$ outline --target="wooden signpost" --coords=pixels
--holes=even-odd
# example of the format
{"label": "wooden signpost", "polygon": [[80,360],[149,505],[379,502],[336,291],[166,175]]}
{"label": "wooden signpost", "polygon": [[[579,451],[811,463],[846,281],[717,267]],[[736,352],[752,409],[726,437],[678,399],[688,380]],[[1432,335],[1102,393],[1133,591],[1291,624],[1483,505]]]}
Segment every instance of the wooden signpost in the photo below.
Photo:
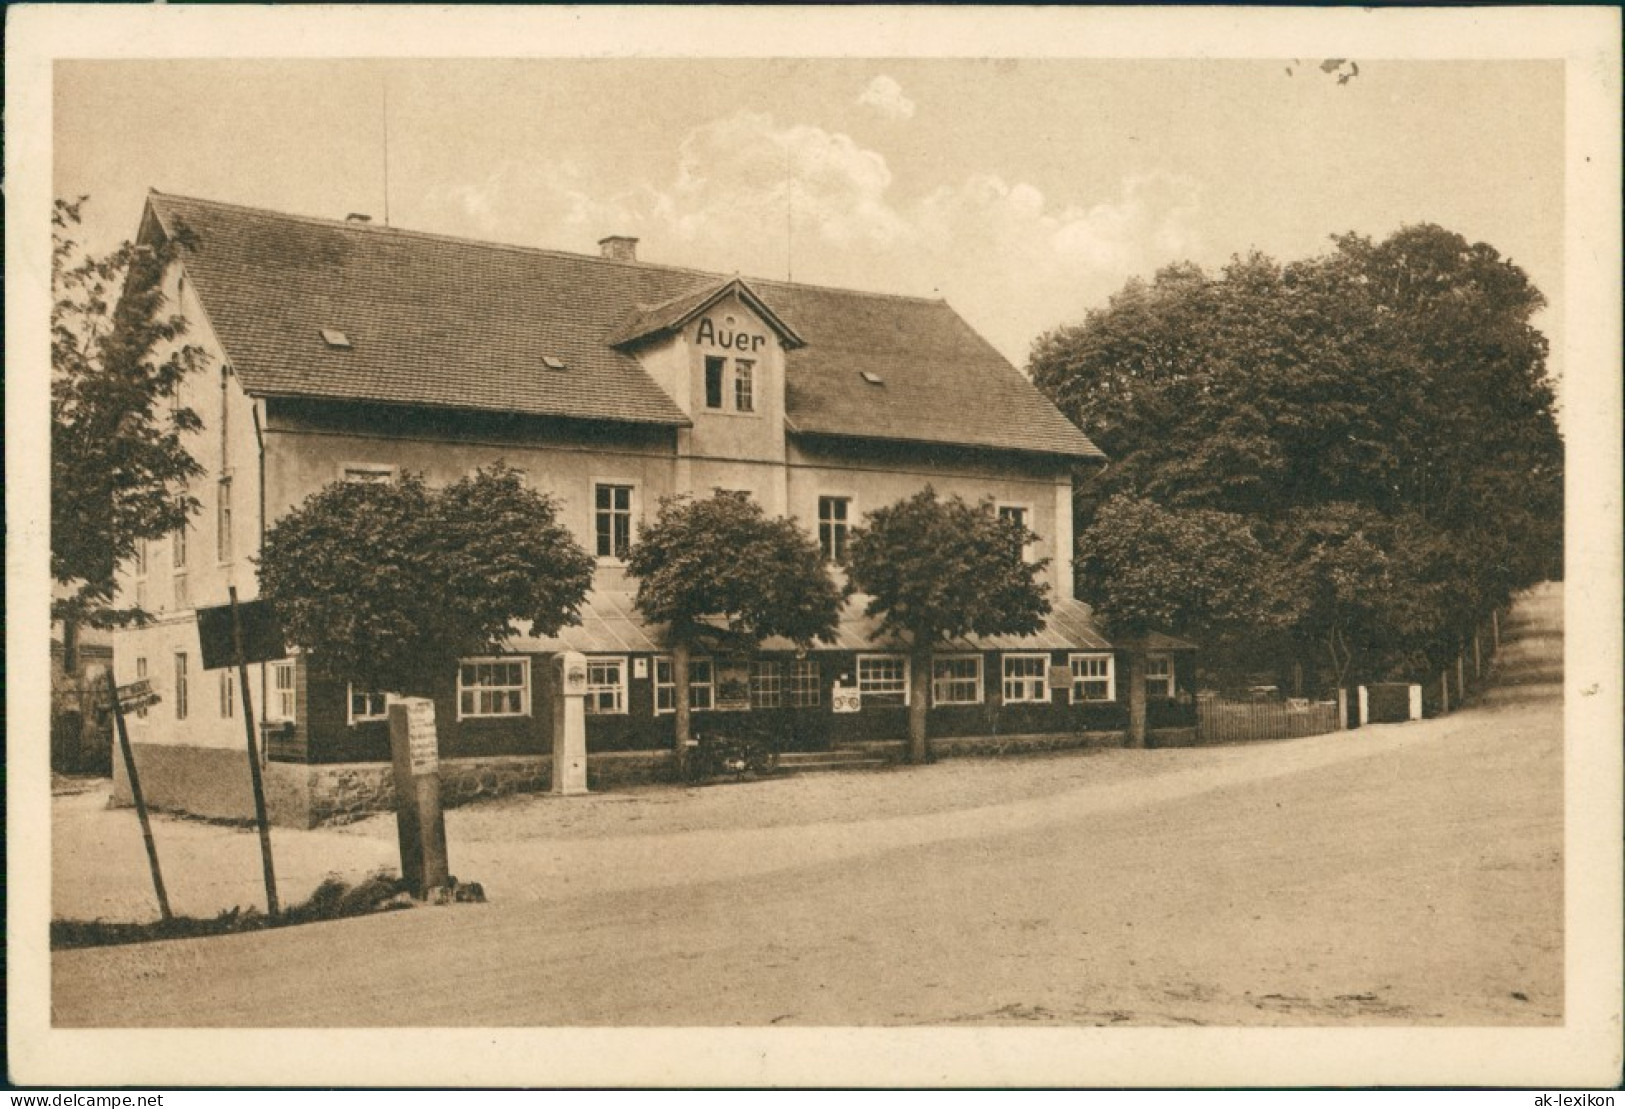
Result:
{"label": "wooden signpost", "polygon": [[146,849],[153,883],[162,919],[168,922],[172,917],[137,769],[128,735],[124,711],[144,708],[159,701],[159,697],[152,689],[149,681],[143,679],[122,687],[118,687],[110,670],[107,674],[108,691],[124,764]]}
{"label": "wooden signpost", "polygon": [[197,609],[202,664],[205,671],[236,666],[244,714],[247,747],[269,915],[278,916],[279,908],[253,707],[247,672],[248,663],[273,661],[287,657],[282,636],[269,603],[264,601],[238,602],[236,586],[229,588],[229,605]]}

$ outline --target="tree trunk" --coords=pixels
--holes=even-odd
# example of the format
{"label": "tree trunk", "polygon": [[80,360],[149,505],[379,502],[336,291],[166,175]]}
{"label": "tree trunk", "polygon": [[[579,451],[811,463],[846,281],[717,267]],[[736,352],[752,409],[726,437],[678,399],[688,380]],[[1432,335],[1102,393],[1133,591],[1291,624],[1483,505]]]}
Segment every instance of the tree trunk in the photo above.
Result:
{"label": "tree trunk", "polygon": [[689,697],[689,670],[690,648],[686,639],[680,638],[673,644],[672,663],[674,690],[674,768],[679,781],[684,780],[688,772],[688,747],[691,729],[691,711]]}
{"label": "tree trunk", "polygon": [[1129,650],[1128,699],[1129,710],[1128,731],[1128,747],[1142,750],[1146,745],[1147,719],[1147,706],[1145,688],[1147,658],[1144,646],[1136,644]]}
{"label": "tree trunk", "polygon": [[64,673],[76,683],[79,669],[79,621],[73,617],[67,617],[62,622],[62,656]]}
{"label": "tree trunk", "polygon": [[911,652],[910,661],[909,728],[909,762],[917,764],[928,762],[931,756],[927,726],[933,662],[933,648],[929,644],[918,646]]}

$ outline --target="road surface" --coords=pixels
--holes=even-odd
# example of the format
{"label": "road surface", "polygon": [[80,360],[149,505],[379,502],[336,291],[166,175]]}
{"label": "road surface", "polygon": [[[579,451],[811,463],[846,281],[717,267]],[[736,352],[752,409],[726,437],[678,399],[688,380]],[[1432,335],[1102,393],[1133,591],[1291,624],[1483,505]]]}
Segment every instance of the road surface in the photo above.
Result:
{"label": "road surface", "polygon": [[[453,842],[456,866],[493,889],[493,904],[432,908],[248,935],[55,953],[53,1019],[58,1026],[719,1025],[925,1025],[1054,1023],[1081,1025],[1559,1024],[1562,1018],[1562,701],[1539,696],[1507,698],[1436,721],[1220,750],[1138,752],[942,766],[865,778],[861,788],[906,797],[917,780],[934,804],[896,803],[881,817],[684,827],[680,800],[643,806],[657,832]],[[769,782],[704,792],[768,815],[808,784]],[[605,804],[584,822],[633,819],[639,804]],[[995,767],[992,802],[976,795],[978,769]]]}

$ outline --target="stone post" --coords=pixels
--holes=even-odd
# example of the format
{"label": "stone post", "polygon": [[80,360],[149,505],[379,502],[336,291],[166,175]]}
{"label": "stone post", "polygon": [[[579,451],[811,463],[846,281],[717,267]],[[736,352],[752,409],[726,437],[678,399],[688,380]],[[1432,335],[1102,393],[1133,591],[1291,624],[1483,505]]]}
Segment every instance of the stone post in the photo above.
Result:
{"label": "stone post", "polygon": [[582,795],[588,792],[584,701],[587,685],[587,659],[582,653],[565,650],[551,661],[552,736],[551,793],[560,796]]}
{"label": "stone post", "polygon": [[1363,728],[1369,724],[1369,692],[1367,686],[1361,684],[1358,688],[1358,724]]}
{"label": "stone post", "polygon": [[429,698],[411,697],[394,700],[388,708],[402,878],[413,894],[421,900],[431,889],[447,885],[449,869],[438,760],[438,744],[434,702]]}

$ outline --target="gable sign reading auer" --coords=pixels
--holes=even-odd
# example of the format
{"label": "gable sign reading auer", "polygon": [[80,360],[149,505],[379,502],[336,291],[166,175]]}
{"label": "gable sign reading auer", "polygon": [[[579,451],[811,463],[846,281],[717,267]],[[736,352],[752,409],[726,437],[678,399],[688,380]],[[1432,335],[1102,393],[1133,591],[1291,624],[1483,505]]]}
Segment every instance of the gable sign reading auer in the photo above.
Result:
{"label": "gable sign reading auer", "polygon": [[695,341],[700,344],[744,352],[754,352],[760,350],[766,343],[766,337],[758,334],[750,334],[741,330],[735,330],[732,325],[733,317],[725,318],[724,325],[719,328],[710,317],[700,319],[696,332]]}

